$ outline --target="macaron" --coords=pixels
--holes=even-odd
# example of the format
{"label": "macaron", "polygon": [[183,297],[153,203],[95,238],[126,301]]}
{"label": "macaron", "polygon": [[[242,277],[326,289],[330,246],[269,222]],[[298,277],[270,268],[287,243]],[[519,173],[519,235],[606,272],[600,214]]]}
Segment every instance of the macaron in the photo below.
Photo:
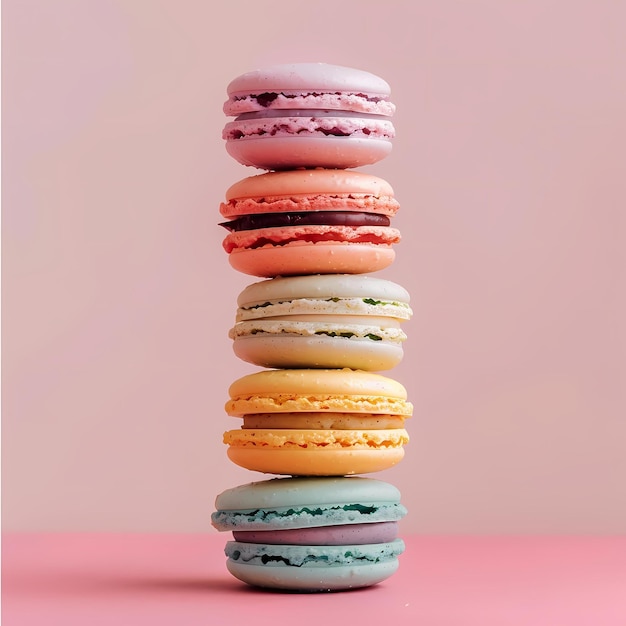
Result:
{"label": "macaron", "polygon": [[388,370],[399,364],[403,357],[403,343],[407,338],[400,325],[411,317],[408,292],[401,286],[385,279],[359,274],[328,274],[272,278],[251,284],[240,293],[237,303],[236,323],[229,333],[235,354],[244,361],[267,368],[348,368],[357,370],[376,371]]}
{"label": "macaron", "polygon": [[223,441],[228,446],[227,455],[235,464],[250,470],[271,474],[299,476],[341,476],[372,473],[390,468],[402,460],[409,438],[404,421],[412,415],[412,404],[408,402],[406,389],[399,382],[376,373],[346,369],[269,369],[246,375],[231,384],[225,410],[228,415],[243,418],[242,427],[224,433]]}
{"label": "macaron", "polygon": [[398,523],[406,513],[397,488],[383,481],[362,477],[342,477],[338,478],[279,478],[242,485],[225,491],[217,496],[211,524],[218,530],[233,532],[233,540],[226,543],[227,568],[237,579],[254,586],[305,592],[338,591],[376,585],[392,575],[398,569],[398,558],[404,549],[404,543],[398,536]]}
{"label": "macaron", "polygon": [[234,79],[227,87],[228,98],[223,107],[224,113],[236,118],[226,124],[222,134],[228,153],[241,164],[268,170],[321,167],[334,168],[351,168],[376,163],[390,153],[395,132],[391,119],[396,107],[390,100],[390,86],[385,80],[367,71],[322,63],[297,63],[273,66],[248,72]]}
{"label": "macaron", "polygon": [[233,268],[243,273],[264,277],[283,275],[324,273],[370,273],[386,268],[395,260],[394,245],[401,241],[400,232],[389,224],[399,208],[392,186],[381,178],[361,172],[346,170],[314,169],[266,173],[246,178],[232,185],[226,192],[226,201],[220,204],[220,213],[228,220],[219,224],[230,232],[223,241],[224,250],[229,254],[229,261]]}

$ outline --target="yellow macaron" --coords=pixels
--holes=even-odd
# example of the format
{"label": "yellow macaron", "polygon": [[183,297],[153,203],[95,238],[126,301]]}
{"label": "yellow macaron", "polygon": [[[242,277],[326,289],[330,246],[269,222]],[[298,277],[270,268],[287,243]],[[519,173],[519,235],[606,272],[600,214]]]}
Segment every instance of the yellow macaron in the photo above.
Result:
{"label": "yellow macaron", "polygon": [[228,446],[228,456],[234,463],[250,470],[273,474],[311,476],[336,476],[377,472],[393,466],[403,458],[405,445],[409,439],[403,421],[412,414],[412,405],[407,400],[406,389],[398,382],[378,374],[351,369],[290,369],[286,370],[266,370],[243,377],[233,383],[229,390],[230,398],[225,407],[229,415],[243,418],[243,427],[224,433],[224,441]]}

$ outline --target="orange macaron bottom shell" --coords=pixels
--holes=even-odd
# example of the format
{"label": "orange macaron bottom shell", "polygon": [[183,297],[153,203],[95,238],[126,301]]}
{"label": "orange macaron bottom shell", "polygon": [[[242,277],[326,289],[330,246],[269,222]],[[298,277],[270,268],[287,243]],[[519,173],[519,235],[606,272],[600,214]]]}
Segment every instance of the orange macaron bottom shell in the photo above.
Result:
{"label": "orange macaron bottom shell", "polygon": [[404,449],[400,447],[374,449],[342,448],[326,449],[322,448],[302,449],[252,448],[230,446],[227,451],[228,458],[237,465],[249,470],[270,474],[300,476],[343,476],[372,473],[391,468],[404,458]]}
{"label": "orange macaron bottom shell", "polygon": [[350,243],[335,241],[312,242],[296,241],[281,245],[268,245],[258,248],[233,250],[229,255],[230,265],[236,270],[245,274],[267,278],[278,276],[289,276],[309,274],[358,274],[375,272],[389,267],[395,259],[395,251],[390,245],[363,243]]}

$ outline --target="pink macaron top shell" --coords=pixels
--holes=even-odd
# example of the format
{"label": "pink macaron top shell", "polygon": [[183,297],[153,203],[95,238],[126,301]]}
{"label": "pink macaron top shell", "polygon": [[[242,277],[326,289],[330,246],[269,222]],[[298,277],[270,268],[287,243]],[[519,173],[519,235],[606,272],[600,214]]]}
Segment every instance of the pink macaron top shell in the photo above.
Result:
{"label": "pink macaron top shell", "polygon": [[294,529],[258,531],[233,531],[234,540],[242,542],[275,545],[361,545],[392,542],[398,535],[398,522],[394,521],[380,522]]}
{"label": "pink macaron top shell", "polygon": [[392,116],[396,108],[389,100],[390,88],[387,82],[372,73],[356,69],[322,63],[300,63],[279,65],[252,71],[235,78],[228,86],[227,91],[229,98],[224,105],[224,112],[228,115],[235,116],[248,112],[272,109],[327,109],[368,113],[386,116]]}

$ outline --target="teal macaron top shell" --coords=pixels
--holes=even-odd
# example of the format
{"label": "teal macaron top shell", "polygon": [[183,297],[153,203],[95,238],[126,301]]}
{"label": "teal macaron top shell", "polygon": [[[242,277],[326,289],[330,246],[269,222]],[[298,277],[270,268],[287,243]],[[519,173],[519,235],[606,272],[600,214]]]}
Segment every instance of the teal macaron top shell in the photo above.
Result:
{"label": "teal macaron top shell", "polygon": [[299,477],[295,478],[277,478],[243,485],[227,490],[218,496],[215,503],[216,510],[212,515],[212,525],[220,531],[239,530],[268,530],[391,521],[397,521],[406,515],[406,509],[400,502],[400,491],[389,483],[364,477],[339,477],[333,478]]}

